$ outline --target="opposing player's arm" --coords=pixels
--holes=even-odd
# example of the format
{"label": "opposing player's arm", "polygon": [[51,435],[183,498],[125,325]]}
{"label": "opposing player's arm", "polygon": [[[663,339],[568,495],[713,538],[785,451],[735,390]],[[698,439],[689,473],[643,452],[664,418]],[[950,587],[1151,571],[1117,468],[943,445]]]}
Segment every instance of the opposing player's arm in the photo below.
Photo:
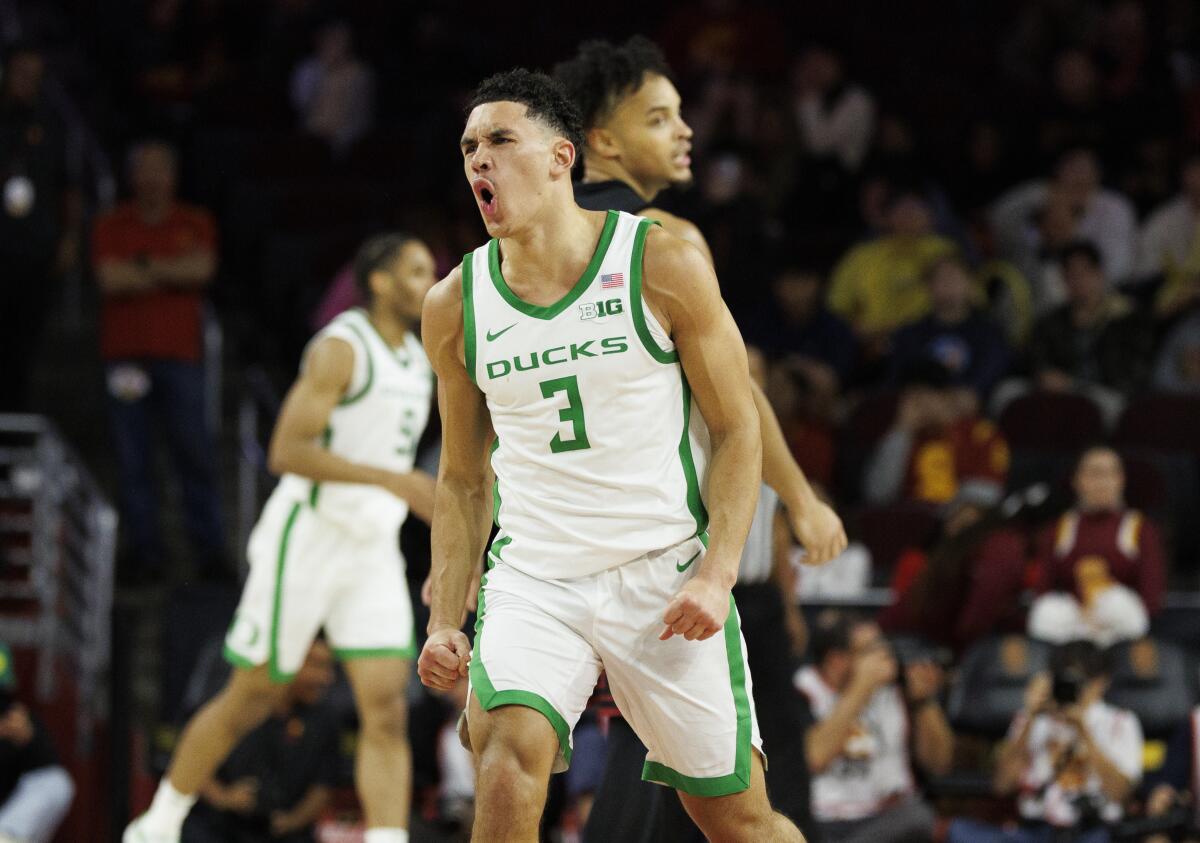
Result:
{"label": "opposing player's arm", "polygon": [[353,374],[354,350],[348,342],[336,337],[326,337],[315,344],[308,352],[300,376],[288,392],[274,430],[268,451],[268,467],[275,474],[291,473],[319,482],[357,483],[382,487],[408,502],[415,515],[428,522],[432,518],[434,478],[426,472],[399,473],[353,462],[331,452],[320,444],[320,438],[328,426],[332,412],[346,392]]}
{"label": "opposing player's arm", "polygon": [[424,684],[445,690],[466,674],[471,649],[460,628],[465,618],[466,598],[480,564],[487,536],[485,514],[489,503],[487,481],[487,449],[493,434],[484,398],[466,370],[463,347],[464,339],[461,271],[456,269],[431,290],[423,305],[422,332],[426,352],[438,376],[438,401],[442,420],[443,436],[432,533],[431,604],[428,640],[417,664]]}
{"label": "opposing player's arm", "polygon": [[680,217],[654,207],[641,210],[640,215],[654,220],[660,223],[665,231],[689,243],[699,250],[709,264],[713,264],[713,256],[705,238],[699,228],[693,223]]}
{"label": "opposing player's arm", "polygon": [[[755,405],[759,415],[763,454],[763,479],[780,497],[786,507],[789,526],[806,549],[805,564],[820,564],[841,553],[847,543],[841,521],[830,507],[817,496],[791,452],[775,413],[763,389],[753,381],[751,387]],[[712,253],[701,231],[692,222],[656,208],[642,210],[641,215],[659,221],[665,230],[696,247],[711,265],[713,261]]]}
{"label": "opposing player's arm", "polygon": [[648,304],[670,332],[694,396],[710,432],[713,451],[708,471],[707,501],[711,517],[711,541],[699,571],[667,608],[665,638],[674,633],[703,640],[722,628],[728,612],[729,592],[736,580],[742,550],[754,513],[761,476],[761,442],[744,343],[722,298],[711,266],[697,250],[667,233],[652,229],[648,235],[644,260],[645,295]]}

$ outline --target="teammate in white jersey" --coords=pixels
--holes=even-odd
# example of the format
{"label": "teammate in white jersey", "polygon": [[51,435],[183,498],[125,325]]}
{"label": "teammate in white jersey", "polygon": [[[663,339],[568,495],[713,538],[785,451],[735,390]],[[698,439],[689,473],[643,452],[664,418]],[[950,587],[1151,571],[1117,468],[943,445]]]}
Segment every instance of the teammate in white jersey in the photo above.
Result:
{"label": "teammate in white jersey", "polygon": [[357,788],[366,814],[366,843],[407,843],[411,772],[404,693],[415,648],[412,613],[397,534],[410,509],[428,522],[433,508],[433,477],[412,469],[416,446],[427,421],[433,389],[433,371],[414,332],[423,301],[434,280],[432,255],[423,243],[407,235],[378,235],[364,244],[355,260],[355,276],[370,305],[340,314],[314,338],[306,351],[299,376],[286,398],[270,444],[269,467],[282,476],[251,536],[248,549],[250,573],[226,641],[225,655],[235,668],[227,687],[191,719],[149,810],[126,829],[123,843],[178,843],[183,822],[199,791],[242,737],[272,712],[321,627],[346,669],[356,698],[361,728],[356,767]]}
{"label": "teammate in white jersey", "polygon": [[[570,174],[583,138],[577,112],[556,82],[542,74],[519,70],[491,78],[477,90],[461,143],[465,170],[492,241],[469,255],[427,298],[423,320],[424,340],[437,373],[444,434],[433,534],[433,601],[428,640],[417,667],[425,684],[445,689],[469,673],[472,689],[463,735],[475,753],[478,778],[475,841],[535,841],[549,774],[569,764],[573,728],[602,669],[607,671],[614,698],[649,749],[642,777],[673,787],[700,828],[714,841],[800,841],[803,836],[767,801],[745,652],[730,592],[755,505],[761,474],[761,443],[744,348],[708,262],[692,247],[632,214],[585,212],[574,201]],[[500,532],[491,547],[480,596],[474,652],[460,630],[470,578],[487,539],[478,514],[490,501]],[[490,495],[485,485],[488,451],[497,481]]]}

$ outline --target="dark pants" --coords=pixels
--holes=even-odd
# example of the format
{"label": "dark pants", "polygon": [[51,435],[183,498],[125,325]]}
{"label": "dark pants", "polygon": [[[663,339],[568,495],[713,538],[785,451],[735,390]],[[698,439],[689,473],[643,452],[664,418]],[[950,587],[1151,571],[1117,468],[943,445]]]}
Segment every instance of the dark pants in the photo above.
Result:
{"label": "dark pants", "polygon": [[313,829],[309,828],[280,837],[273,836],[266,818],[243,818],[231,813],[218,811],[201,802],[190,813],[182,829],[180,843],[316,843]]}
{"label": "dark pants", "polygon": [[0,382],[0,412],[27,412],[31,409],[30,396],[30,383],[44,328],[53,297],[55,280],[52,276],[52,256],[47,258],[0,254],[0,359],[5,376]]}
{"label": "dark pants", "polygon": [[[804,753],[804,722],[792,681],[792,668],[781,597],[773,585],[738,586],[734,591],[748,654],[757,716],[764,747],[770,761],[766,779],[773,806],[798,825],[811,843],[818,840],[811,817],[809,797],[809,776]],[[689,843],[704,840],[673,792],[660,785],[644,782],[640,777],[646,751],[629,725],[619,718],[609,724],[607,767],[585,830],[585,843],[606,843],[617,840],[638,843]]]}
{"label": "dark pants", "polygon": [[[207,429],[203,369],[199,364],[172,360],[143,360],[135,361],[110,361],[106,367],[108,378],[107,397],[119,470],[125,531],[133,560],[143,574],[160,569],[164,553],[159,523],[157,491],[154,483],[155,428],[160,427],[180,482],[187,533],[199,567],[213,573],[223,573],[225,541],[216,471],[217,452]],[[145,390],[138,388],[136,372],[146,375]]]}
{"label": "dark pants", "polygon": [[[928,805],[914,797],[910,800],[888,809],[875,816],[859,820],[826,822],[821,824],[823,839],[840,843],[932,843],[935,829],[935,816]],[[970,837],[971,843],[981,843],[976,838]]]}
{"label": "dark pants", "polygon": [[956,819],[949,825],[947,843],[1057,843],[1068,840],[1074,843],[1108,843],[1111,839],[1109,831],[1103,827],[1085,831],[1074,831],[1054,828],[1043,824],[1004,829],[968,819]]}

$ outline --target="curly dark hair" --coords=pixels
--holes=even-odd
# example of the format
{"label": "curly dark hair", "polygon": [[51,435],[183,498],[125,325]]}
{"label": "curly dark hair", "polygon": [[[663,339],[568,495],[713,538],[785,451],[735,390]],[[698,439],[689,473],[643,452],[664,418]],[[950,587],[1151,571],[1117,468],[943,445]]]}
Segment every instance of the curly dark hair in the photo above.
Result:
{"label": "curly dark hair", "polygon": [[582,124],[578,110],[559,83],[546,74],[522,68],[518,68],[488,77],[478,86],[466,109],[467,114],[481,104],[503,101],[525,104],[529,118],[541,120],[574,144],[578,153],[582,153],[584,141]]}
{"label": "curly dark hair", "polygon": [[655,43],[643,36],[635,35],[619,46],[605,40],[592,40],[582,43],[575,57],[554,66],[554,77],[564,86],[581,113],[585,130],[598,125],[616,106],[620,100],[639,89],[647,73],[671,78],[671,71],[661,50]]}

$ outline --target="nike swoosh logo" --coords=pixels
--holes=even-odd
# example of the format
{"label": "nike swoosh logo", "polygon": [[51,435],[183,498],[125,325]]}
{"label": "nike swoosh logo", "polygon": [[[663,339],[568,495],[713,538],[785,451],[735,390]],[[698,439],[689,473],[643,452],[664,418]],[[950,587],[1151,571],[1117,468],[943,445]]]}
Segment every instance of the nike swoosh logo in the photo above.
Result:
{"label": "nike swoosh logo", "polygon": [[516,326],[517,322],[499,331],[494,333],[489,330],[486,334],[486,339],[490,342],[497,339],[512,328]]}
{"label": "nike swoosh logo", "polygon": [[696,551],[698,552],[685,563],[681,565],[677,564],[677,571],[682,572],[686,570],[690,567],[695,560],[699,557],[702,551]]}

